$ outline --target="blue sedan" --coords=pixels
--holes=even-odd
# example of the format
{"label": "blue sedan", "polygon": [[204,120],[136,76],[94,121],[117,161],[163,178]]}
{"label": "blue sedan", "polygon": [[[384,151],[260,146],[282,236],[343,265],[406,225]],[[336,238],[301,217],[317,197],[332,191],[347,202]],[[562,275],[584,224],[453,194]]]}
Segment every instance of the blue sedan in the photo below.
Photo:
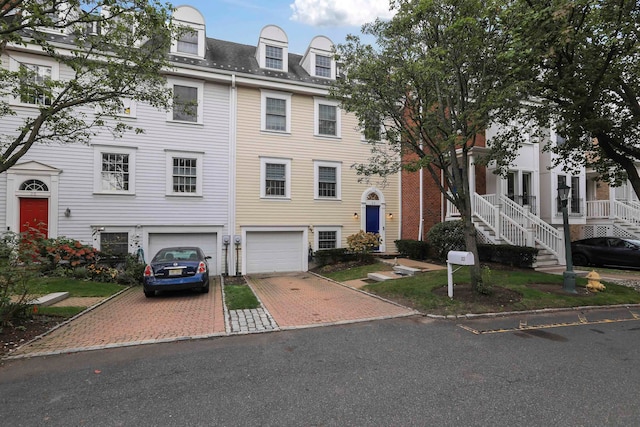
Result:
{"label": "blue sedan", "polygon": [[204,293],[209,292],[209,267],[207,261],[211,256],[205,256],[202,250],[197,247],[172,247],[161,249],[144,269],[143,284],[145,297],[154,297],[157,290],[168,291],[190,289],[197,289]]}

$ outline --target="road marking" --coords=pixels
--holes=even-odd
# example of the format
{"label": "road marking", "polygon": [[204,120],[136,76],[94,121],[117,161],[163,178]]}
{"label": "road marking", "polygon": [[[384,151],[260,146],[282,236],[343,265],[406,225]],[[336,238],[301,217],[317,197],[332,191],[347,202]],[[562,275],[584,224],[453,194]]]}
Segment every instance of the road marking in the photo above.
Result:
{"label": "road marking", "polygon": [[530,330],[545,329],[574,326],[591,325],[632,321],[636,321],[640,320],[640,314],[633,312],[629,310],[629,313],[633,318],[603,319],[590,321],[581,313],[577,314],[579,320],[571,322],[565,322],[544,324],[528,325],[527,320],[520,320],[518,327],[508,328],[500,328],[496,329],[480,330],[467,325],[459,324],[458,326],[463,329],[477,335],[522,331]]}

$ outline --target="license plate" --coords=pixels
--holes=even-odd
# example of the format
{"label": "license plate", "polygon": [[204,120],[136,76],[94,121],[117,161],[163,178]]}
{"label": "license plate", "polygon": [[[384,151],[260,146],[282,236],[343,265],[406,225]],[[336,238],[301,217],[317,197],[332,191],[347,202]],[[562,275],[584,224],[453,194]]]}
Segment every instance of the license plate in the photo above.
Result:
{"label": "license plate", "polygon": [[182,275],[182,269],[170,269],[168,273],[169,276],[178,276]]}

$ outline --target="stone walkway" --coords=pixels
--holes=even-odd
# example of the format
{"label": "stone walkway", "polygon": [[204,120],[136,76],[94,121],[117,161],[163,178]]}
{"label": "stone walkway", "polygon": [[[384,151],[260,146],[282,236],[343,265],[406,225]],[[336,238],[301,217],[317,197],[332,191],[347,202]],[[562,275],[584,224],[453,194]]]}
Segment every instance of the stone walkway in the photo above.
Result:
{"label": "stone walkway", "polygon": [[276,323],[267,311],[263,308],[259,308],[257,309],[233,310],[229,310],[229,325],[230,333],[234,334],[239,333],[249,333],[273,331],[280,329]]}

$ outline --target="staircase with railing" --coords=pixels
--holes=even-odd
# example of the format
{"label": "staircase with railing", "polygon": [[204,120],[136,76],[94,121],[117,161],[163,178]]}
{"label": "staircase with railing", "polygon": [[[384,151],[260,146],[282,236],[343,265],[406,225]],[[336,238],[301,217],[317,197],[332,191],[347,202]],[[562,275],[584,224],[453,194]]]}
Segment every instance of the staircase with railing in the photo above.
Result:
{"label": "staircase with railing", "polygon": [[640,239],[640,204],[634,201],[616,200],[595,200],[586,202],[587,210],[587,218],[591,220],[605,219],[611,222],[611,226],[612,230],[606,233],[620,237],[628,237]]}

